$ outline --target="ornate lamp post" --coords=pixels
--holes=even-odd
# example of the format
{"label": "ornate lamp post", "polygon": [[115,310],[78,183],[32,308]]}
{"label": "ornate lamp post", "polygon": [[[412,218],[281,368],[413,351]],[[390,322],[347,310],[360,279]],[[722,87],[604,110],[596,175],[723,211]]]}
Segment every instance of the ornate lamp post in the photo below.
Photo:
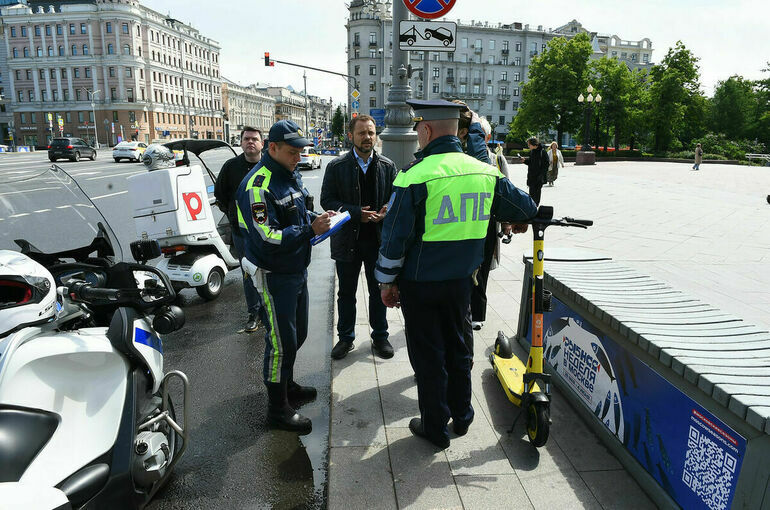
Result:
{"label": "ornate lamp post", "polygon": [[95,147],[99,148],[98,134],[97,131],[95,113],[95,95],[101,92],[101,90],[97,90],[93,91],[84,87],[81,87],[81,90],[85,90],[90,98],[92,110],[93,122],[94,127]]}
{"label": "ornate lamp post", "polygon": [[589,84],[587,91],[587,96],[580,94],[577,99],[580,104],[586,103],[585,112],[584,143],[576,158],[576,165],[582,165],[595,164],[595,152],[591,151],[590,138],[590,121],[593,108],[592,106],[594,102],[598,105],[602,99],[600,93],[593,97],[593,87]]}

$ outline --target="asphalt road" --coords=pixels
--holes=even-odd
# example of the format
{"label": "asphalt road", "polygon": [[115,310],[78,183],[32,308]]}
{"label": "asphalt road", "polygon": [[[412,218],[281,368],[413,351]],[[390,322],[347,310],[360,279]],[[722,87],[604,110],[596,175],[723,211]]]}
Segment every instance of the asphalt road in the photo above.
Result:
{"label": "asphalt road", "polygon": [[[150,505],[151,509],[190,508],[325,508],[327,488],[330,384],[330,363],[328,353],[333,324],[332,304],[334,267],[329,255],[329,243],[323,243],[314,249],[309,275],[310,309],[310,333],[295,363],[295,376],[300,383],[315,386],[319,392],[317,400],[302,407],[301,412],[313,420],[313,433],[300,438],[295,434],[267,429],[265,422],[267,398],[261,375],[264,346],[264,328],[253,334],[241,333],[246,314],[239,272],[233,270],[227,275],[225,288],[217,300],[205,303],[193,290],[183,290],[181,300],[187,319],[184,329],[164,337],[165,368],[183,370],[191,382],[190,443],[171,480]],[[146,171],[141,164],[124,162],[115,164],[107,151],[101,150],[96,161],[62,162],[56,163],[73,177],[104,215],[120,241],[124,259],[131,260],[129,243],[136,238],[126,177]],[[32,175],[51,166],[45,153],[0,155],[0,178],[12,175]],[[50,229],[42,212],[50,209],[41,204],[41,215],[28,239],[67,239],[68,234]],[[314,196],[319,197],[324,170],[331,157],[324,157],[322,169],[302,172],[305,185]],[[215,173],[231,154],[221,153],[202,156]],[[177,392],[176,405],[181,406],[181,397]]]}

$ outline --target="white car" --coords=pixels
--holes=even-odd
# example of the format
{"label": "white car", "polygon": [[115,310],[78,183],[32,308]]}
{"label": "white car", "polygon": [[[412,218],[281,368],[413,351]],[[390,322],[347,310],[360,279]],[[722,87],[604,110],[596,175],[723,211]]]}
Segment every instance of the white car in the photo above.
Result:
{"label": "white car", "polygon": [[299,168],[306,168],[310,169],[321,168],[321,157],[314,149],[309,147],[305,147],[302,151],[301,155],[301,159],[297,166]]}
{"label": "white car", "polygon": [[113,158],[116,163],[123,159],[128,159],[129,161],[140,162],[147,147],[146,143],[133,141],[135,142],[124,141],[115,146],[112,154]]}

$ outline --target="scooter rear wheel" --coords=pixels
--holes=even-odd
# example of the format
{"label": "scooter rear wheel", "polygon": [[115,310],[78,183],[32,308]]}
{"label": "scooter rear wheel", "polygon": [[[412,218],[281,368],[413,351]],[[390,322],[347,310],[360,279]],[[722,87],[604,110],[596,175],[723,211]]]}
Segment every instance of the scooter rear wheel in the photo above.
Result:
{"label": "scooter rear wheel", "polygon": [[527,433],[531,444],[535,447],[541,447],[546,443],[549,436],[550,420],[550,415],[549,404],[542,402],[530,403],[527,409]]}
{"label": "scooter rear wheel", "polygon": [[211,270],[205,285],[195,287],[196,290],[200,297],[206,300],[213,300],[218,297],[222,290],[224,282],[224,272],[218,267]]}

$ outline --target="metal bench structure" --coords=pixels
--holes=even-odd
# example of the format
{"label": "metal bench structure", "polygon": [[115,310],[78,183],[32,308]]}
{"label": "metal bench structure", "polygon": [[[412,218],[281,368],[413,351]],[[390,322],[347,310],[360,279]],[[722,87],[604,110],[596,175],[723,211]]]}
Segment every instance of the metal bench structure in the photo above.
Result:
{"label": "metal bench structure", "polygon": [[[653,278],[604,257],[589,254],[554,250],[555,254],[546,258],[544,286],[553,293],[552,310],[544,315],[544,358],[555,382],[602,440],[660,507],[770,509],[770,333]],[[517,336],[523,347],[529,348],[532,260],[527,257]]]}
{"label": "metal bench structure", "polygon": [[766,166],[770,164],[770,154],[746,154],[746,158],[751,162],[755,159],[762,160],[764,160]]}

